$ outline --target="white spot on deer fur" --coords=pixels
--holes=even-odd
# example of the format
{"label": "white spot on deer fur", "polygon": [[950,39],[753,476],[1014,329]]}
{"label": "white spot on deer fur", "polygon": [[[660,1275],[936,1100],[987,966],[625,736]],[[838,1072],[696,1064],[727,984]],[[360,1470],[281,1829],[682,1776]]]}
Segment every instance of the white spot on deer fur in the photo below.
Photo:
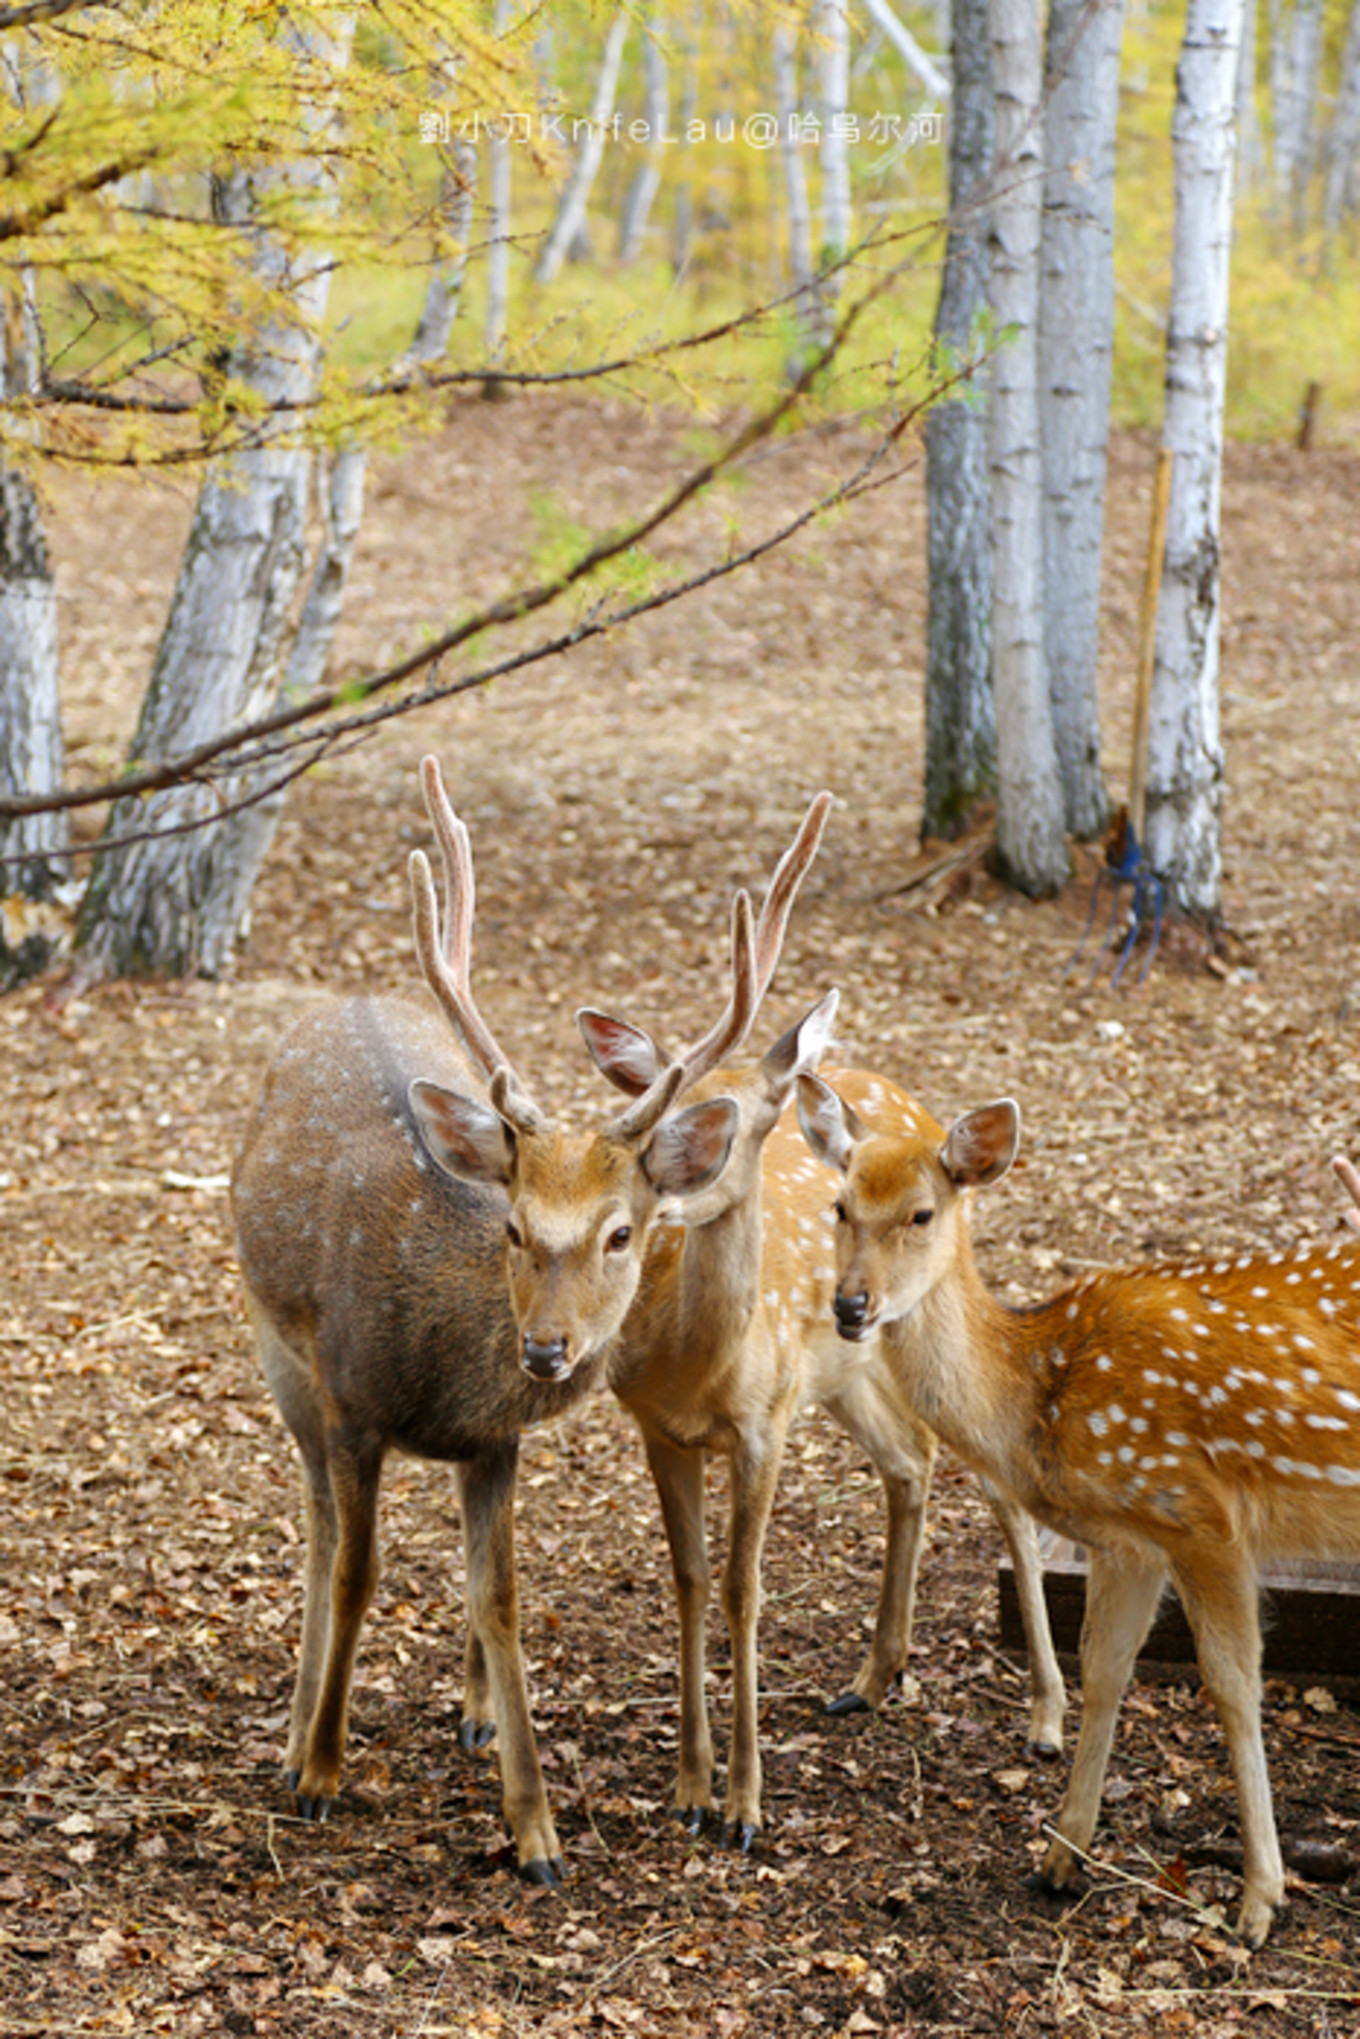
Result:
{"label": "white spot on deer fur", "polygon": [[1267,1265],[1277,1266],[1283,1264],[1286,1256],[1283,1252],[1277,1251],[1267,1256]]}
{"label": "white spot on deer fur", "polygon": [[1315,1368],[1305,1367],[1300,1370],[1300,1379],[1306,1386],[1317,1386],[1321,1380],[1321,1375]]}
{"label": "white spot on deer fur", "polygon": [[1069,1321],[1075,1321],[1079,1313],[1079,1305],[1074,1301],[1068,1304],[1067,1313],[1067,1317]]}
{"label": "white spot on deer fur", "polygon": [[1354,1411],[1360,1411],[1360,1397],[1349,1389],[1341,1388],[1333,1391],[1337,1400],[1341,1406]]}
{"label": "white spot on deer fur", "polygon": [[1326,1477],[1334,1484],[1345,1486],[1360,1486],[1360,1468],[1332,1464],[1327,1469]]}
{"label": "white spot on deer fur", "polygon": [[1286,1285],[1295,1285],[1301,1282],[1302,1278],[1301,1274],[1298,1270],[1294,1270],[1286,1278]]}
{"label": "white spot on deer fur", "polygon": [[1346,1431],[1351,1427],[1344,1417],[1332,1416],[1310,1411],[1304,1415],[1305,1426],[1315,1430]]}
{"label": "white spot on deer fur", "polygon": [[1132,1462],[1135,1456],[1133,1447],[1127,1445],[1120,1447],[1117,1455],[1119,1462],[1123,1464],[1128,1464]]}
{"label": "white spot on deer fur", "polygon": [[1088,1426],[1094,1435],[1103,1436],[1107,1433],[1108,1423],[1105,1414],[1094,1412],[1088,1415]]}
{"label": "white spot on deer fur", "polygon": [[1322,1470],[1312,1463],[1295,1461],[1286,1457],[1276,1457],[1271,1460],[1273,1468],[1286,1477],[1292,1476],[1316,1480],[1323,1478]]}
{"label": "white spot on deer fur", "polygon": [[1189,1437],[1184,1433],[1176,1431],[1167,1433],[1166,1440],[1168,1445],[1179,1448],[1186,1448],[1189,1443]]}
{"label": "white spot on deer fur", "polygon": [[1113,1362],[1108,1355],[1102,1354],[1096,1357],[1095,1363],[1096,1369],[1103,1372],[1108,1372],[1112,1367]]}
{"label": "white spot on deer fur", "polygon": [[1269,1289],[1263,1286],[1254,1286],[1251,1292],[1254,1298],[1263,1299],[1267,1299],[1270,1293]]}
{"label": "white spot on deer fur", "polygon": [[1183,1308],[1178,1306],[1171,1309],[1169,1314],[1174,1320],[1181,1321],[1188,1321],[1188,1312]]}
{"label": "white spot on deer fur", "polygon": [[1137,1434],[1145,1433],[1149,1425],[1144,1417],[1132,1417],[1130,1421],[1130,1429]]}
{"label": "white spot on deer fur", "polygon": [[1298,1350],[1311,1351],[1316,1349],[1315,1341],[1303,1333],[1295,1333],[1293,1340],[1294,1345]]}
{"label": "white spot on deer fur", "polygon": [[1107,1412],[1111,1423],[1118,1424],[1126,1420],[1124,1411],[1120,1405],[1112,1404]]}

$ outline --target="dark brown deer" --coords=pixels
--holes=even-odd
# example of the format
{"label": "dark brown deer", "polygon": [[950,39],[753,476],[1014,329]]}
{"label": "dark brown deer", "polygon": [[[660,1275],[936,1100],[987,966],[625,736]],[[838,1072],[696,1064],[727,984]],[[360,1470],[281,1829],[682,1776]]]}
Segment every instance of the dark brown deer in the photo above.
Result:
{"label": "dark brown deer", "polygon": [[[233,1170],[232,1197],[240,1262],[264,1372],[304,1460],[307,1527],[305,1611],[285,1767],[304,1818],[324,1818],[338,1788],[351,1680],[361,1623],[377,1582],[377,1500],[383,1460],[390,1449],[454,1463],[466,1541],[468,1628],[462,1742],[468,1749],[498,1737],[506,1816],[526,1879],[551,1884],[564,1873],[532,1731],[520,1649],[512,1509],[520,1431],[559,1416],[603,1377],[611,1346],[633,1299],[658,1212],[717,1180],[737,1132],[738,1106],[721,1097],[671,1111],[686,1070],[674,1065],[599,1133],[567,1134],[548,1125],[477,1011],[468,983],[474,883],[467,835],[446,800],[435,761],[425,759],[422,786],[444,865],[443,936],[428,864],[419,851],[410,859],[417,947],[426,981],[445,1017],[398,998],[352,998],[302,1022],[277,1053],[255,1105]],[[741,895],[734,916],[734,991],[706,1050],[718,1058],[743,1036],[753,1017],[750,906]]]}
{"label": "dark brown deer", "polygon": [[[1119,1701],[1169,1576],[1175,1584],[1194,1634],[1201,1675],[1223,1721],[1237,1792],[1245,1866],[1238,1935],[1260,1946],[1285,1893],[1260,1724],[1259,1566],[1274,1558],[1354,1555],[1360,1548],[1360,1242],[1091,1274],[1035,1309],[1008,1311],[986,1291],[967,1235],[971,1192],[1004,1176],[1019,1145],[1019,1109],[1004,1099],[942,1127],[898,1092],[870,1108],[807,1076],[799,1085],[800,1121],[814,1153],[843,1172],[836,1230],[835,1327],[850,1345],[878,1337],[915,1409],[962,1457],[1017,1503],[1091,1550],[1082,1656],[1084,1708],[1071,1778],[1040,1876],[1054,1891],[1070,1887],[1093,1835]],[[1345,1165],[1338,1172],[1348,1189],[1360,1189]]]}

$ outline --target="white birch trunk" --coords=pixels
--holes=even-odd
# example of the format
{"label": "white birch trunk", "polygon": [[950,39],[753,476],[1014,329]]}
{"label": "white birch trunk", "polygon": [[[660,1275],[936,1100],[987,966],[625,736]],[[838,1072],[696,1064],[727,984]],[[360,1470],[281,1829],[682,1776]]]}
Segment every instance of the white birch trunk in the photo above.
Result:
{"label": "white birch trunk", "polygon": [[1296,218],[1301,224],[1312,165],[1312,141],[1314,110],[1321,60],[1322,0],[1271,0],[1271,76],[1275,182],[1278,199],[1291,205]]}
{"label": "white birch trunk", "polygon": [[545,238],[534,271],[535,280],[543,285],[552,281],[584,223],[589,197],[603,154],[616,94],[619,72],[629,26],[629,15],[622,9],[615,14],[606,39],[586,134],[581,139],[553,223]]}
{"label": "white birch trunk", "polygon": [[1233,196],[1234,93],[1244,0],[1189,0],[1173,122],[1175,210],[1163,443],[1175,454],[1150,709],[1146,833],[1149,858],[1181,910],[1208,921],[1216,917],[1220,906],[1222,761],[1217,696],[1220,607],[1219,515]]}
{"label": "white birch trunk", "polygon": [[[813,260],[811,242],[811,220],[803,156],[797,136],[798,94],[796,44],[792,27],[779,21],[773,31],[773,78],[787,219],[790,283],[798,298],[800,324],[811,345],[821,344],[818,303],[813,283]],[[794,375],[801,371],[804,350],[801,345],[789,367]]]}
{"label": "white birch trunk", "polygon": [[[267,445],[226,457],[214,466],[203,484],[166,627],[158,649],[132,748],[133,757],[150,761],[180,753],[264,712],[278,692],[284,627],[304,566],[308,455],[302,449]],[[193,785],[113,807],[106,836],[156,830],[155,838],[101,854],[86,892],[78,937],[80,977],[221,973],[243,923],[257,869],[248,852],[259,840],[255,828],[234,826],[238,816],[179,835],[169,831],[217,812],[252,789],[249,777],[224,772],[215,791]],[[312,389],[318,352],[317,332],[329,291],[329,263],[317,252],[295,267],[282,243],[256,223],[257,265],[272,284],[290,288],[299,316],[286,327],[269,328],[244,349],[234,369],[272,404],[302,400]],[[223,191],[224,215],[248,227],[260,217],[252,180],[237,173]],[[339,16],[331,36],[309,29],[304,42],[341,67],[348,59],[353,17]],[[285,174],[315,189],[318,204],[328,203],[321,159]]]}
{"label": "white birch trunk", "polygon": [[1329,242],[1335,235],[1352,197],[1357,160],[1360,155],[1360,0],[1355,0],[1350,15],[1338,86],[1336,109],[1328,142],[1323,224],[1325,237]]}
{"label": "white birch trunk", "polygon": [[463,139],[454,144],[454,171],[446,171],[440,205],[455,243],[455,253],[432,268],[410,356],[416,362],[434,364],[445,358],[461,304],[476,193],[477,159],[474,147]]}
{"label": "white birch trunk", "polygon": [[1100,581],[1114,317],[1114,175],[1124,0],[1050,0],[1039,338],[1045,597],[1045,649],[1066,829],[1084,840],[1102,833],[1109,810],[1101,775],[1097,669]]}
{"label": "white birch trunk", "polygon": [[[991,575],[987,412],[975,386],[970,397],[952,396],[930,407],[926,422],[927,471],[928,601],[925,763],[922,836],[953,837],[966,825],[974,809],[995,787],[995,718],[991,682]],[[994,115],[986,0],[953,0],[952,46],[956,52],[949,136],[949,231],[935,326],[937,361],[950,370],[978,357],[980,321],[987,304],[988,221],[977,200],[992,171]]]}
{"label": "white birch trunk", "polygon": [[[29,796],[60,790],[63,774],[56,597],[37,497],[25,475],[0,466],[0,793]],[[64,945],[69,931],[60,900],[70,878],[66,816],[47,813],[0,823],[0,856],[31,858],[27,863],[0,865],[0,992],[48,968]],[[0,332],[0,363],[3,367],[4,335]]]}
{"label": "white birch trunk", "polygon": [[995,327],[1014,335],[999,347],[993,363],[990,422],[993,570],[993,684],[997,731],[997,858],[1006,879],[1034,897],[1052,893],[1066,880],[1068,861],[1044,651],[1042,481],[1038,392],[1038,302],[1042,197],[1042,72],[1038,0],[989,0],[988,16],[996,108],[996,195],[992,209],[991,306]]}
{"label": "white birch trunk", "polygon": [[639,254],[661,180],[669,113],[669,85],[668,68],[661,39],[665,33],[665,16],[658,14],[651,22],[645,41],[645,113],[650,137],[645,154],[629,186],[621,217],[618,250],[619,262],[630,265]]}
{"label": "white birch trunk", "polygon": [[[848,0],[818,0],[815,21],[819,44],[821,138],[820,142],[822,243],[818,260],[819,269],[840,262],[851,242],[851,194],[847,126],[849,98],[849,39]],[[824,278],[819,290],[825,324],[830,326],[840,289],[839,275]]]}

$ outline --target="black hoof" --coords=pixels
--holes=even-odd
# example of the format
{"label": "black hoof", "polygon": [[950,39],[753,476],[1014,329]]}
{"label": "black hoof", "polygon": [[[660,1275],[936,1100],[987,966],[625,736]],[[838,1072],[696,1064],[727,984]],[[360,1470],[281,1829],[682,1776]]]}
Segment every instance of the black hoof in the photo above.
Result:
{"label": "black hoof", "polygon": [[566,1873],[565,1863],[561,1855],[550,1858],[533,1858],[520,1866],[519,1875],[524,1882],[539,1887],[556,1887],[565,1881]]}
{"label": "black hoof", "polygon": [[708,1819],[708,1810],[702,1806],[681,1807],[676,1805],[672,1810],[672,1817],[685,1831],[692,1838],[697,1838],[703,1831]]}
{"label": "black hoof", "polygon": [[488,1746],[495,1736],[495,1721],[480,1721],[470,1718],[464,1718],[460,1725],[459,1737],[461,1748],[465,1753],[472,1754]]}
{"label": "black hoof", "polygon": [[739,1820],[725,1822],[721,1830],[720,1844],[723,1848],[745,1855],[750,1853],[759,1832],[758,1824],[750,1821]]}
{"label": "black hoof", "polygon": [[291,1793],[296,1794],[302,1771],[298,1768],[287,1768],[284,1773],[286,1787]]}
{"label": "black hoof", "polygon": [[1026,1753],[1046,1763],[1056,1762],[1061,1756],[1062,1752],[1060,1746],[1046,1741],[1028,1741],[1026,1745]]}
{"label": "black hoof", "polygon": [[328,1797],[319,1795],[297,1797],[297,1810],[300,1817],[307,1823],[325,1823],[328,1819],[334,1800]]}
{"label": "black hoof", "polygon": [[1029,1873],[1023,1880],[1023,1887],[1027,1894],[1051,1903],[1068,1904],[1084,1893],[1085,1885],[1079,1878],[1061,1886],[1055,1885],[1041,1869]]}
{"label": "black hoof", "polygon": [[842,1718],[861,1713],[871,1713],[873,1710],[867,1701],[857,1692],[852,1689],[826,1704],[825,1713],[831,1717]]}

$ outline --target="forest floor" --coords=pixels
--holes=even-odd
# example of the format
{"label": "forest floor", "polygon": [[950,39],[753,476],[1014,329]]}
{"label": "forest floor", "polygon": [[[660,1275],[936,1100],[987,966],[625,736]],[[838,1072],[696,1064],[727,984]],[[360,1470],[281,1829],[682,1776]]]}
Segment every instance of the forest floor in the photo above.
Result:
{"label": "forest floor", "polygon": [[[0,1002],[6,1137],[0,1156],[0,2029],[9,2034],[796,2034],[1360,2034],[1360,1713],[1306,1679],[1269,1682],[1264,1725],[1282,1829],[1350,1860],[1350,1887],[1294,1882],[1269,1946],[1251,1958],[1232,1944],[1234,1805],[1218,1725],[1185,1673],[1129,1690],[1087,1893],[1060,1907],[1024,1891],[1064,1774],[1025,1755],[1025,1676],[997,1639],[997,1536],[970,1477],[946,1458],[936,1479],[909,1686],[874,1719],[825,1717],[864,1652],[883,1545],[878,1482],[826,1416],[808,1412],[792,1436],[768,1550],[762,1655],[766,1827],[750,1860],[687,1839],[668,1817],[677,1729],[675,1627],[660,1517],[631,1425],[605,1396],[525,1443],[519,1524],[524,1639],[550,1794],[572,1873],[558,1893],[521,1888],[504,1838],[494,1754],[459,1755],[462,1559],[448,1470],[394,1461],[384,1486],[385,1577],[364,1635],[343,1796],[325,1827],[298,1821],[278,1775],[300,1612],[300,1471],[249,1347],[222,1183],[251,1097],[284,1027],[321,993],[412,984],[404,857],[425,835],[415,764],[435,749],[473,835],[480,889],[474,976],[484,1009],[553,1108],[598,1108],[570,1016],[587,999],[686,1039],[716,1010],[731,890],[763,881],[817,786],[839,800],[758,1032],[767,1041],[836,982],[846,1054],[887,1071],[943,1117],[1005,1091],[1024,1111],[1022,1164],[979,1206],[979,1257],[1002,1295],[1027,1299],[1096,1264],[1265,1247],[1339,1232],[1329,1155],[1360,1150],[1360,456],[1238,447],[1228,455],[1223,514],[1226,940],[1213,958],[1184,934],[1167,939],[1141,991],[1061,975],[1083,922],[1096,850],[1083,850],[1064,896],[1038,906],[999,890],[976,856],[942,867],[918,849],[924,541],[920,476],[642,627],[386,730],[298,787],[257,893],[252,940],[229,982],[106,987],[73,1000],[52,980]],[[555,490],[564,517],[605,525],[686,460],[685,428],[600,404],[465,404],[436,441],[376,465],[339,663],[380,660],[511,579]],[[53,495],[73,772],[92,778],[122,755],[193,504],[189,487],[68,484]],[[1122,792],[1152,446],[1124,438],[1112,454],[1102,683],[1109,779]],[[693,561],[766,527],[850,457],[845,439],[806,436],[762,454],[739,486],[706,494],[661,549]],[[712,1699],[721,1751],[730,1691],[715,1617]]]}

